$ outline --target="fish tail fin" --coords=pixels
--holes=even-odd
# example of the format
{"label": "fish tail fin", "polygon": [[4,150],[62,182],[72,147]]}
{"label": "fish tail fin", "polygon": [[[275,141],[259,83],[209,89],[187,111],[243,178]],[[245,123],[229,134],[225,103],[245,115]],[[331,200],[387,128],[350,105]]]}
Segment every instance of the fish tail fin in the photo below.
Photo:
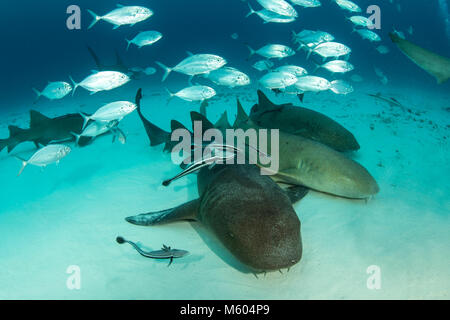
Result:
{"label": "fish tail fin", "polygon": [[84,130],[87,124],[90,119],[90,117],[86,115],[81,112],[78,113],[83,117],[84,121],[83,123],[82,130]]}
{"label": "fish tail fin", "polygon": [[315,62],[313,62],[313,63],[315,67],[312,73],[314,73],[319,69],[322,67],[322,66]]}
{"label": "fish tail fin", "polygon": [[32,89],[36,94],[37,96],[34,102],[35,103],[36,103],[42,94],[42,93],[35,88],[32,88]]}
{"label": "fish tail fin", "polygon": [[256,52],[255,50],[248,45],[246,45],[246,46],[250,52],[248,58],[246,59],[248,59],[253,56]]}
{"label": "fish tail fin", "polygon": [[88,9],[87,11],[93,16],[93,20],[91,24],[89,25],[88,29],[91,29],[98,21],[102,19],[101,17],[96,14],[92,11]]}
{"label": "fish tail fin", "polygon": [[131,40],[125,39],[127,42],[127,46],[126,50],[128,51],[131,43]]}
{"label": "fish tail fin", "polygon": [[76,145],[80,144],[79,143],[79,142],[81,135],[79,134],[73,133],[75,132],[70,132],[70,134],[74,136],[76,139]]}
{"label": "fish tail fin", "polygon": [[20,176],[25,168],[28,164],[28,162],[24,159],[18,156],[15,156],[18,160],[22,162],[22,166],[17,176]]}
{"label": "fish tail fin", "polygon": [[249,2],[248,1],[248,6],[250,11],[249,12],[246,16],[246,18],[252,15],[253,14],[257,13],[256,12],[251,6]]}
{"label": "fish tail fin", "polygon": [[79,85],[79,83],[76,83],[70,75],[69,78],[71,81],[73,85],[72,96],[74,96],[74,94],[76,90],[76,89]]}
{"label": "fish tail fin", "polygon": [[169,98],[167,102],[168,105],[170,101],[174,98],[175,94],[171,92],[168,88],[165,88],[165,91],[169,94]]}
{"label": "fish tail fin", "polygon": [[0,152],[8,145],[9,139],[0,139]]}
{"label": "fish tail fin", "polygon": [[155,63],[164,70],[165,73],[164,74],[162,78],[162,82],[164,82],[172,71],[172,68],[170,68],[166,66],[160,62],[156,61]]}

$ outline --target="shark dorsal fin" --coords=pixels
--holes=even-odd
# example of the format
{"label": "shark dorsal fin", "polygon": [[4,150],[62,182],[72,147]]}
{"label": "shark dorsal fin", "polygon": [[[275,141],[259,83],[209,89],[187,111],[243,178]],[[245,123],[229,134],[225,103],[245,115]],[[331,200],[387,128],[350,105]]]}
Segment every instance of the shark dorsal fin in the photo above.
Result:
{"label": "shark dorsal fin", "polygon": [[261,111],[265,111],[279,109],[280,107],[271,102],[265,94],[260,90],[257,91],[258,97],[258,110]]}
{"label": "shark dorsal fin", "polygon": [[230,128],[231,126],[228,120],[228,117],[227,112],[226,110],[215,124],[214,126],[218,128]]}
{"label": "shark dorsal fin", "polygon": [[245,122],[248,120],[248,116],[243,108],[242,104],[240,102],[238,98],[237,100],[237,113],[236,120],[233,126],[234,127],[238,127],[240,123]]}
{"label": "shark dorsal fin", "polygon": [[35,110],[30,110],[30,128],[41,125],[46,122],[47,122],[51,119],[39,112]]}
{"label": "shark dorsal fin", "polygon": [[194,121],[201,121],[202,123],[202,130],[205,131],[209,129],[213,129],[215,128],[214,126],[206,117],[199,113],[194,111],[190,112],[191,118],[192,123],[193,125]]}
{"label": "shark dorsal fin", "polygon": [[171,123],[171,130],[172,132],[178,129],[181,129],[188,130],[183,124],[176,120],[172,120]]}

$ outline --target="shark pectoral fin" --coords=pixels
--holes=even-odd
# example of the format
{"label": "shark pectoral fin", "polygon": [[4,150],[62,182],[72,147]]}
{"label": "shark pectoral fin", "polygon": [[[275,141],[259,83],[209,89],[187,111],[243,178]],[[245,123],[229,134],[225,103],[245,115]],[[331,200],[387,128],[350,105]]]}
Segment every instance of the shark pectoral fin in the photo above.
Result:
{"label": "shark pectoral fin", "polygon": [[138,225],[147,226],[167,223],[176,221],[185,220],[196,220],[197,213],[199,205],[199,198],[174,208],[155,212],[146,213],[138,215],[125,218],[125,220],[133,224]]}
{"label": "shark pectoral fin", "polygon": [[307,195],[309,191],[309,188],[302,186],[296,185],[294,186],[288,187],[285,191],[289,198],[292,204],[294,204],[299,201]]}
{"label": "shark pectoral fin", "polygon": [[299,170],[295,168],[290,168],[288,169],[284,169],[277,172],[275,176],[277,181],[278,181],[294,185],[300,185],[299,172]]}

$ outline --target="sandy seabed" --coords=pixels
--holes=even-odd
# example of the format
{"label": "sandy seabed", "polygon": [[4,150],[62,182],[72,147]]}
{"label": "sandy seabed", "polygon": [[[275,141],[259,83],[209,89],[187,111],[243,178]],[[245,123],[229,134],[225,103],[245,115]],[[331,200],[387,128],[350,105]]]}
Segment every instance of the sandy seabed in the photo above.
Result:
{"label": "sandy seabed", "polygon": [[[111,144],[111,136],[100,137],[91,146],[76,148],[58,166],[52,165],[43,170],[29,165],[19,178],[20,162],[3,150],[0,155],[0,179],[2,186],[0,197],[0,233],[2,237],[0,256],[0,299],[432,299],[448,299],[450,288],[450,188],[449,129],[448,124],[450,97],[442,95],[429,100],[430,93],[390,87],[379,88],[361,85],[356,92],[347,96],[337,96],[331,93],[305,96],[304,106],[326,114],[339,122],[355,134],[362,148],[351,156],[366,167],[378,181],[381,192],[368,202],[342,199],[311,191],[295,208],[302,223],[303,259],[288,272],[272,272],[258,278],[251,273],[243,273],[232,266],[236,263],[228,252],[198,223],[181,222],[154,227],[133,226],[124,220],[126,216],[173,207],[197,196],[195,175],[176,181],[169,187],[160,186],[163,180],[179,172],[168,154],[162,153],[162,146],[150,148],[146,134],[136,112],[125,118],[120,125],[127,135],[127,144]],[[77,91],[75,97],[53,102],[42,99],[34,108],[50,116],[79,111],[93,112],[103,104],[114,100],[133,99],[138,86],[127,86],[109,93],[91,96]],[[141,83],[144,89],[143,113],[156,124],[168,130],[171,118],[189,125],[189,111],[199,109],[198,105],[176,99],[166,105],[167,97]],[[236,110],[235,95],[240,97],[247,112],[256,101],[256,90],[247,88],[234,91],[225,90],[209,103],[208,116],[215,121],[224,110],[228,110],[230,121],[234,120]],[[163,244],[190,251],[191,255],[177,260],[168,268],[166,262],[143,258],[128,245],[118,245],[114,239],[119,235],[140,243],[145,249],[158,250]],[[28,127],[28,106],[3,114],[0,129],[1,137],[7,137],[7,124]],[[69,276],[66,271],[70,265],[79,266],[81,271],[81,290],[69,290],[65,284]],[[372,290],[367,287],[367,267],[377,265],[381,271],[381,290]],[[391,106],[365,95],[379,91],[400,101],[406,109]],[[34,152],[32,143],[25,143],[12,152],[27,157]],[[277,103],[292,101],[300,105],[294,98],[269,95]]]}

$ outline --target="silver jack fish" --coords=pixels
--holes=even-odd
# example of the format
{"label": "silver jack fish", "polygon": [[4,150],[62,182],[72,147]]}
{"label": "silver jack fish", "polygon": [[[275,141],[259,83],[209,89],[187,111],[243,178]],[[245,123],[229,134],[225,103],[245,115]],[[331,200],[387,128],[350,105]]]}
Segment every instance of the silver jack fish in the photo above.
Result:
{"label": "silver jack fish", "polygon": [[22,161],[22,166],[18,174],[19,177],[27,165],[31,164],[32,165],[38,166],[43,168],[50,164],[54,163],[58,164],[60,160],[71,152],[71,148],[65,145],[55,144],[53,145],[49,145],[40,149],[32,155],[30,159],[26,160],[19,157],[16,157]]}
{"label": "silver jack fish", "polygon": [[92,15],[94,19],[88,28],[89,29],[93,27],[98,21],[103,20],[114,25],[113,29],[117,29],[119,27],[123,25],[130,25],[132,26],[137,23],[145,20],[151,17],[153,14],[152,10],[144,7],[136,6],[126,6],[118,5],[117,4],[118,8],[114,10],[103,16],[99,16],[89,9],[88,12]]}
{"label": "silver jack fish", "polygon": [[123,85],[130,81],[129,76],[123,73],[115,71],[104,71],[96,72],[89,76],[79,83],[76,83],[70,76],[70,78],[73,83],[74,87],[72,92],[72,96],[73,96],[77,87],[80,86],[89,91],[93,94],[100,91],[106,91],[114,89]]}
{"label": "silver jack fish", "polygon": [[191,86],[183,89],[175,93],[173,93],[166,88],[166,90],[168,93],[170,97],[169,102],[173,97],[177,97],[186,101],[192,102],[193,101],[201,101],[209,99],[215,96],[216,95],[216,91],[212,88],[207,86],[199,85],[195,85],[197,86]]}
{"label": "silver jack fish", "polygon": [[284,58],[295,55],[295,51],[289,47],[284,45],[274,44],[269,44],[257,50],[252,49],[250,46],[247,46],[250,52],[249,58],[255,54],[257,54],[264,57],[268,59],[273,58],[277,58],[279,59]]}
{"label": "silver jack fish", "polygon": [[83,131],[89,120],[102,121],[106,121],[121,120],[127,115],[134,111],[137,107],[135,104],[127,101],[118,101],[107,104],[99,109],[94,113],[90,116],[80,113],[83,117],[84,121],[82,128]]}
{"label": "silver jack fish", "polygon": [[42,96],[43,96],[51,100],[55,100],[64,98],[71,90],[72,92],[72,88],[70,84],[65,82],[49,82],[48,84],[41,92],[34,88],[33,89],[37,96],[35,102]]}
{"label": "silver jack fish", "polygon": [[154,62],[159,66],[165,71],[163,76],[162,81],[165,81],[169,74],[173,71],[185,74],[191,76],[191,77],[196,75],[203,74],[219,69],[227,63],[225,59],[219,56],[210,54],[194,54],[189,53],[189,57],[188,57],[172,68],[166,66],[160,62]]}
{"label": "silver jack fish", "polygon": [[132,40],[124,39],[128,42],[127,49],[128,51],[130,44],[135,44],[139,48],[143,48],[141,47],[151,45],[160,40],[163,36],[160,32],[156,31],[143,31],[145,32],[141,32],[135,36]]}

